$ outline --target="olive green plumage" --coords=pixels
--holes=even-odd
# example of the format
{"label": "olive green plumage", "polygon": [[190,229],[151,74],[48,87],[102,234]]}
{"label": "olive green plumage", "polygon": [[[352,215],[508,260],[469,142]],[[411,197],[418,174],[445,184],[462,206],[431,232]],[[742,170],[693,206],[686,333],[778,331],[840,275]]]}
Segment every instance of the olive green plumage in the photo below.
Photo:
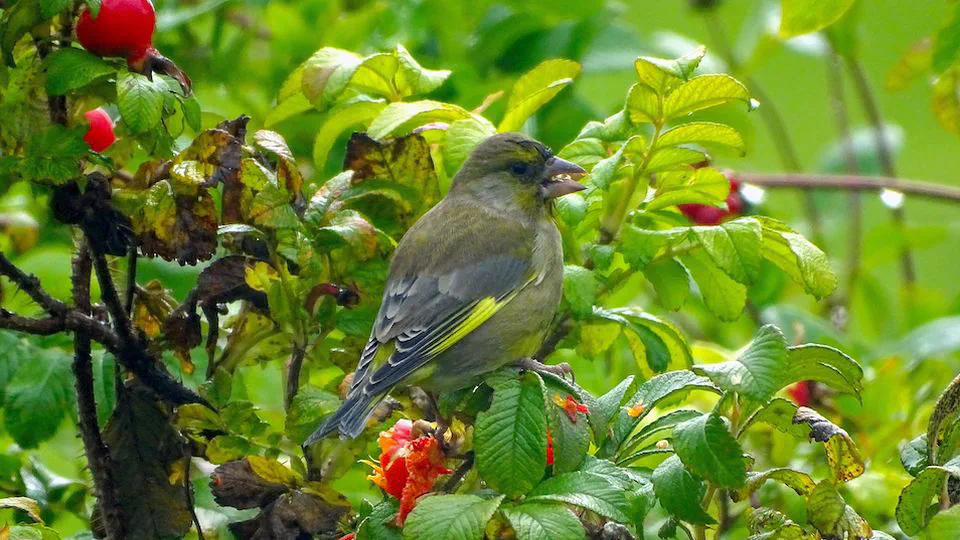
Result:
{"label": "olive green plumage", "polygon": [[583,188],[574,180],[585,172],[573,164],[552,156],[543,145],[518,133],[493,135],[477,147],[454,178],[449,194],[410,228],[400,242],[392,260],[382,302],[369,341],[362,354],[344,404],[306,441],[308,445],[334,431],[352,438],[361,433],[376,404],[397,384],[417,385],[430,392],[448,392],[478,383],[484,374],[535,353],[546,333],[561,299],[563,259],[560,235],[551,214],[551,199]]}

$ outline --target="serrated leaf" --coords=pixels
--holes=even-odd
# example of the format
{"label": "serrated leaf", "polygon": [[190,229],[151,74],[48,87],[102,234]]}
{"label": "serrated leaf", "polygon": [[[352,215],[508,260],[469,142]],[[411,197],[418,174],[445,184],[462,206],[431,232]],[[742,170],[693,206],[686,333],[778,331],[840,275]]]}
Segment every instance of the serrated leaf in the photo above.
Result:
{"label": "serrated leaf", "polygon": [[[659,149],[655,151],[644,170],[646,174],[672,172],[676,171],[683,172],[687,172],[693,166],[711,159],[707,154],[698,150],[682,147],[669,147]],[[705,204],[718,204],[712,201]]]}
{"label": "serrated leaf", "polygon": [[620,522],[626,522],[630,519],[627,514],[627,506],[623,490],[610,479],[604,476],[588,472],[578,471],[559,475],[550,478],[537,485],[527,496],[525,500],[528,504],[535,502],[541,503],[550,501],[561,502],[589,510],[607,518]]}
{"label": "serrated leaf", "polygon": [[25,35],[35,26],[43,20],[40,3],[36,1],[28,1],[15,3],[5,9],[3,26],[0,30],[0,51],[2,51],[5,63],[11,67],[15,67],[14,56],[14,50],[18,42]]}
{"label": "serrated leaf", "polygon": [[300,445],[316,428],[326,416],[334,412],[340,404],[340,400],[333,394],[308,385],[300,388],[288,409],[285,421],[285,432],[290,440]]}
{"label": "serrated leaf", "polygon": [[827,297],[837,288],[838,280],[831,267],[827,256],[818,248],[801,235],[793,231],[781,222],[765,216],[756,216],[763,227],[763,256],[782,270],[809,293],[818,298]]}
{"label": "serrated leaf", "polygon": [[630,125],[629,118],[624,109],[606,118],[603,122],[593,121],[587,123],[577,136],[577,140],[588,138],[596,138],[603,142],[609,143],[626,140],[636,130]]}
{"label": "serrated leaf", "polygon": [[521,128],[528,118],[558,94],[562,89],[571,84],[580,71],[580,65],[574,61],[562,59],[554,59],[545,61],[519,78],[512,89],[506,108],[506,113],[497,130],[501,132],[515,131]]}
{"label": "serrated leaf", "polygon": [[482,540],[486,524],[497,510],[504,496],[486,499],[473,495],[437,495],[421,499],[407,518],[403,531],[404,538],[411,540],[427,538],[439,540]]}
{"label": "serrated leaf", "polygon": [[813,344],[806,344],[789,348],[788,372],[785,384],[806,380],[813,380],[826,384],[838,392],[849,393],[858,397],[863,388],[863,369],[856,361],[837,349],[825,345]]}
{"label": "serrated leaf", "polygon": [[718,485],[729,488],[740,488],[746,480],[746,461],[743,456],[743,451],[736,439],[730,434],[728,426],[718,414],[710,413],[688,420],[675,426],[673,433],[673,448],[679,458],[688,469],[695,474]]}
{"label": "serrated leaf", "polygon": [[749,218],[740,218],[715,226],[699,226],[691,227],[691,233],[716,266],[726,273],[729,277],[742,284],[750,284],[759,276],[762,260],[761,256],[762,234],[761,226],[756,220]]}
{"label": "serrated leaf", "polygon": [[328,154],[339,136],[349,128],[368,125],[386,106],[385,102],[378,100],[372,100],[365,98],[357,98],[334,107],[325,113],[321,126],[314,140],[313,153],[313,160],[316,167],[322,169],[326,163]]}
{"label": "serrated leaf", "polygon": [[115,73],[116,68],[99,57],[77,48],[61,48],[48,56],[44,61],[44,66],[47,73],[46,82],[47,93],[51,95],[64,95],[73,90],[81,88],[102,77]]}
{"label": "serrated leaf", "polygon": [[781,467],[760,472],[747,472],[746,484],[736,492],[735,500],[746,500],[765,483],[769,480],[778,482],[788,487],[801,496],[805,496],[812,492],[816,486],[816,482],[806,473],[785,467]]}
{"label": "serrated leaf", "polygon": [[[579,138],[573,141],[561,149],[557,155],[561,158],[577,164],[589,171],[601,160],[608,156],[601,139],[589,138]],[[560,197],[557,202],[563,201],[565,197]]]}
{"label": "serrated leaf", "polygon": [[443,146],[443,160],[445,169],[448,175],[453,176],[460,168],[470,154],[482,141],[496,133],[496,128],[480,116],[472,116],[470,117],[452,122],[447,129],[446,140]]}
{"label": "serrated leaf", "polygon": [[89,152],[89,147],[82,137],[86,130],[81,126],[69,128],[58,125],[51,126],[35,133],[27,140],[25,154],[15,171],[27,179],[39,182],[57,185],[78,178],[81,172],[80,161]]}
{"label": "serrated leaf", "polygon": [[536,374],[528,372],[518,377],[507,376],[494,385],[494,399],[489,409],[477,416],[474,441],[478,473],[491,487],[512,496],[525,494],[536,485],[543,476],[546,463],[546,419],[544,394],[542,382]]}
{"label": "serrated leaf", "polygon": [[805,424],[809,426],[811,439],[824,443],[828,462],[836,482],[847,482],[862,475],[865,469],[864,461],[856,445],[845,430],[837,426],[812,409],[804,407],[799,407],[793,418],[793,424]]}
{"label": "serrated leaf", "polygon": [[546,382],[546,396],[547,419],[552,441],[554,458],[552,468],[553,474],[559,474],[579,469],[585,458],[590,445],[590,434],[589,421],[584,419],[581,413],[575,412],[572,420],[565,407],[567,400],[571,395],[567,389],[548,380]]}
{"label": "serrated leaf", "polygon": [[780,38],[788,38],[821,30],[838,21],[854,4],[855,0],[832,0],[828,1],[816,0],[782,0],[782,9],[779,32]]}
{"label": "serrated leaf", "polygon": [[451,123],[457,120],[471,117],[471,112],[452,104],[434,101],[424,100],[413,102],[395,102],[390,104],[376,116],[369,126],[368,131],[369,136],[378,140],[390,136],[404,135],[410,133],[415,128],[428,123],[436,122]]}
{"label": "serrated leaf", "polygon": [[65,352],[56,349],[35,349],[35,355],[28,361],[22,363],[5,389],[4,414],[4,428],[22,448],[35,448],[40,443],[52,437],[55,433],[74,402],[73,379],[70,359]]}
{"label": "serrated leaf", "polygon": [[658,123],[664,119],[663,111],[662,98],[658,95],[654,89],[642,83],[637,83],[632,86],[628,92],[625,108],[629,121],[633,124]]}
{"label": "serrated leaf", "polygon": [[596,443],[599,447],[606,438],[610,423],[620,409],[634,381],[634,376],[631,375],[624,379],[615,387],[603,395],[597,398],[590,404],[588,418],[594,433]]}
{"label": "serrated leaf", "polygon": [[715,265],[708,255],[700,251],[696,251],[680,256],[680,260],[695,281],[706,306],[712,312],[720,319],[726,321],[736,320],[740,315],[746,303],[746,287],[730,278],[719,268]]}
{"label": "serrated leaf", "polygon": [[708,146],[728,148],[741,153],[745,151],[744,142],[739,132],[734,128],[727,125],[713,122],[691,122],[670,129],[662,133],[657,140],[657,148],[661,148],[686,144],[698,144],[704,146]]}
{"label": "serrated leaf", "polygon": [[642,56],[637,58],[634,65],[639,79],[642,83],[661,93],[667,93],[675,86],[689,79],[699,65],[706,53],[706,47],[700,46],[689,53],[677,59],[666,59]]}
{"label": "serrated leaf", "polygon": [[944,484],[950,476],[960,478],[960,457],[946,463],[942,466],[930,466],[923,468],[909,484],[902,490],[896,510],[897,521],[904,533],[911,535],[915,535],[925,528],[932,517],[928,511],[933,498],[942,494]]}
{"label": "serrated leaf", "polygon": [[705,375],[723,390],[737,392],[749,398],[762,403],[766,402],[785,385],[785,372],[788,368],[788,355],[785,338],[780,330],[772,325],[765,325],[756,332],[753,339],[744,351],[735,360],[711,364],[701,364],[693,367],[694,371]]}
{"label": "serrated leaf", "polygon": [[797,425],[793,423],[793,419],[799,407],[791,401],[783,398],[773,398],[768,405],[762,407],[752,415],[744,425],[742,429],[745,429],[758,422],[767,424],[782,432],[790,435],[798,439],[808,439],[809,429],[803,425]]}
{"label": "serrated leaf", "polygon": [[411,95],[428,93],[439,88],[452,72],[448,70],[434,70],[423,68],[402,45],[397,44],[394,52],[398,61],[398,68],[395,78],[395,85],[400,95],[405,97]]}
{"label": "serrated leaf", "polygon": [[399,540],[403,537],[401,530],[395,527],[396,516],[399,508],[399,500],[387,497],[373,508],[369,515],[363,518],[360,522],[357,529],[356,536],[356,540]]}
{"label": "serrated leaf", "polygon": [[[651,200],[647,201],[645,209],[650,212],[680,204],[698,204],[717,205],[722,204],[729,194],[730,188],[729,180],[722,173],[710,167],[695,169],[688,169],[665,172],[658,175],[656,183],[656,191]],[[666,149],[656,154],[682,152],[697,152],[683,149]]]}
{"label": "serrated leaf", "polygon": [[690,367],[693,361],[686,339],[677,327],[671,323],[636,308],[628,307],[611,309],[594,308],[594,316],[618,323],[638,337],[642,342],[645,350],[644,355],[650,368],[654,372],[662,372],[671,369],[682,369]]}
{"label": "serrated leaf", "polygon": [[353,74],[362,61],[360,57],[349,51],[328,47],[324,47],[316,52],[304,63],[302,72],[300,76],[300,87],[303,94],[318,110],[323,111],[330,107],[336,100],[347,86]]}
{"label": "serrated leaf", "polygon": [[666,459],[653,471],[652,480],[655,492],[662,507],[671,514],[676,516],[682,520],[694,524],[711,524],[715,521],[702,507],[700,502],[703,496],[704,488],[700,479],[688,472],[678,456],[674,455]]}
{"label": "serrated leaf", "polygon": [[166,87],[157,80],[151,81],[142,75],[130,72],[121,72],[117,81],[117,100],[122,122],[135,134],[146,133],[158,125],[162,118]]}
{"label": "serrated leaf", "polygon": [[689,276],[684,268],[679,263],[672,259],[664,259],[648,265],[643,269],[644,275],[653,285],[660,303],[666,310],[677,311],[682,307],[690,293]]}
{"label": "serrated leaf", "polygon": [[551,504],[525,503],[513,506],[506,506],[499,508],[515,533],[517,540],[584,540],[586,534],[580,521],[569,509],[562,505]]}
{"label": "serrated leaf", "polygon": [[807,504],[808,514],[811,524],[824,535],[829,537],[844,538],[868,539],[873,536],[873,532],[868,523],[853,510],[844,500],[837,491],[836,485],[829,481],[822,481],[807,497]]}
{"label": "serrated leaf", "polygon": [[733,77],[723,74],[708,74],[695,77],[679,86],[664,99],[663,106],[663,117],[669,120],[683,117],[695,112],[725,104],[734,101],[741,101],[749,106],[751,98],[749,92],[745,86]]}
{"label": "serrated leaf", "polygon": [[610,185],[614,180],[624,160],[624,154],[625,142],[615,153],[608,157],[601,159],[595,164],[590,173],[590,182],[597,187],[604,190],[608,189]]}

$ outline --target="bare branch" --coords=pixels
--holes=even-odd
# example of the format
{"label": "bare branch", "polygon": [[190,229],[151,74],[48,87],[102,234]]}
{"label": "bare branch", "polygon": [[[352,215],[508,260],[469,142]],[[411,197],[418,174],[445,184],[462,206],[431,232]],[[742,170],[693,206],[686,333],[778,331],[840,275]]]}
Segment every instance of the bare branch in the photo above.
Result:
{"label": "bare branch", "polygon": [[905,194],[942,201],[960,202],[960,188],[927,182],[889,177],[850,175],[792,174],[743,173],[739,175],[745,183],[770,188],[789,188],[809,190],[813,189],[832,190],[854,190],[861,191],[889,189],[901,192]]}

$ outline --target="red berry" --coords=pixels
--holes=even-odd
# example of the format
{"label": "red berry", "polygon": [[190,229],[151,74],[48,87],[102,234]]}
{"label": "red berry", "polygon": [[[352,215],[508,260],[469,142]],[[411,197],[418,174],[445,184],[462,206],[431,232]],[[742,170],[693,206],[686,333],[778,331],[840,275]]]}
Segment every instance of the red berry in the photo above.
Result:
{"label": "red berry", "polygon": [[813,381],[801,381],[787,388],[787,393],[795,403],[799,406],[809,407],[812,403]]}
{"label": "red berry", "polygon": [[727,210],[717,207],[699,204],[686,204],[678,205],[678,209],[696,225],[717,225],[728,219],[735,218],[744,211],[744,202],[739,192],[740,182],[730,170],[722,173],[727,177],[730,184],[730,191],[726,200]]}
{"label": "red berry", "polygon": [[94,152],[103,152],[115,142],[117,138],[114,132],[114,125],[111,118],[106,111],[101,108],[96,108],[85,113],[85,118],[89,124],[89,128],[83,138]]}
{"label": "red berry", "polygon": [[155,10],[150,0],[103,0],[98,16],[94,18],[89,10],[83,10],[76,27],[76,33],[81,44],[89,51],[100,56],[125,57],[131,65],[141,62],[151,47],[156,20]]}

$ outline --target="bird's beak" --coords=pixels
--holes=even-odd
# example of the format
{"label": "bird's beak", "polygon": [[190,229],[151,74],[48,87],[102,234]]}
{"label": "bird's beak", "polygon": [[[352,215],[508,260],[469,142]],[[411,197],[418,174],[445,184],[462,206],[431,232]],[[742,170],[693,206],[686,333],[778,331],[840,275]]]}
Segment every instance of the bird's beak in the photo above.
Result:
{"label": "bird's beak", "polygon": [[588,173],[583,168],[571,162],[552,156],[547,162],[541,182],[540,189],[545,199],[550,199],[559,197],[585,189],[585,187],[577,181]]}

